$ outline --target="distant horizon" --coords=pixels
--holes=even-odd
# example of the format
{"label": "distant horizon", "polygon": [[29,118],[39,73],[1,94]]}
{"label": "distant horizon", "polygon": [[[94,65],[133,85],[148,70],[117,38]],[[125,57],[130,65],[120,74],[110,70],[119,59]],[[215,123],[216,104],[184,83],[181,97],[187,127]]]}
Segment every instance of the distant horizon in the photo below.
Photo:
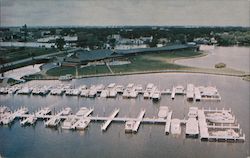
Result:
{"label": "distant horizon", "polygon": [[40,26],[102,26],[146,26],[144,25],[156,26],[220,26],[224,27],[229,26],[250,27],[250,0],[215,0],[211,1],[203,0],[183,0],[179,1],[169,0],[107,0],[85,0],[81,1],[77,0],[59,0],[61,1],[53,0],[24,0],[20,1],[16,0],[0,0],[0,22],[1,27],[8,26],[21,26],[25,24],[35,27]]}
{"label": "distant horizon", "polygon": [[[115,28],[132,27],[158,27],[175,28],[238,28],[236,27],[245,28],[250,28],[250,26],[235,26],[237,25],[231,26],[228,25],[224,26],[220,26],[202,25],[28,25],[26,24],[28,28],[59,28],[57,27],[66,28]],[[25,24],[21,25],[5,26],[0,26],[0,28],[12,28],[21,27],[25,25]]]}

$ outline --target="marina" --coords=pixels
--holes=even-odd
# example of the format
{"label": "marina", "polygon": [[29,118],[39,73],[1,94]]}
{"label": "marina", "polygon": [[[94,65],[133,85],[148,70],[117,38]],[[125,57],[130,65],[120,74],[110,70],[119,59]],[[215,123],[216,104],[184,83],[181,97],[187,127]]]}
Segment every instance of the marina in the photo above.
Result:
{"label": "marina", "polygon": [[[209,152],[217,149],[219,157],[226,155],[230,157],[244,157],[244,152],[231,152],[247,149],[249,140],[248,135],[248,110],[243,107],[248,107],[248,89],[244,81],[240,81],[236,78],[230,77],[222,78],[218,76],[209,76],[209,83],[202,80],[208,76],[192,74],[187,77],[183,74],[157,74],[153,77],[159,78],[159,82],[155,82],[150,75],[142,75],[130,76],[112,77],[108,77],[97,79],[92,78],[81,80],[73,80],[69,83],[65,83],[61,86],[63,90],[70,88],[76,89],[86,84],[86,89],[88,89],[93,85],[98,85],[101,83],[106,86],[111,83],[116,83],[116,85],[125,85],[123,91],[129,83],[141,84],[144,89],[148,83],[152,83],[160,89],[165,91],[174,85],[186,85],[191,82],[196,87],[201,85],[206,86],[216,85],[223,99],[219,102],[199,101],[201,102],[189,101],[186,99],[186,95],[176,95],[173,102],[169,94],[162,94],[160,102],[151,102],[150,99],[144,99],[143,94],[139,94],[136,99],[123,99],[122,93],[118,93],[116,98],[101,98],[98,93],[94,100],[87,97],[65,96],[55,96],[48,94],[47,96],[27,95],[0,95],[2,105],[8,106],[11,111],[18,109],[20,105],[24,105],[29,108],[30,115],[44,107],[49,107],[53,112],[49,115],[54,115],[69,106],[75,116],[81,107],[94,108],[90,121],[89,117],[79,120],[79,125],[76,129],[65,130],[61,128],[66,116],[61,120],[57,127],[45,128],[44,122],[51,118],[49,117],[39,118],[33,126],[21,126],[19,120],[24,120],[17,118],[9,125],[1,125],[0,130],[7,138],[2,137],[1,141],[9,142],[9,140],[19,137],[28,147],[32,147],[33,143],[44,151],[41,146],[47,146],[46,149],[53,149],[52,153],[56,154],[55,150],[60,150],[62,144],[67,148],[78,149],[82,151],[71,152],[69,149],[65,149],[67,157],[76,153],[80,153],[85,156],[94,155],[98,157],[98,154],[88,151],[96,148],[95,145],[100,145],[101,150],[107,150],[111,147],[115,149],[117,154],[123,151],[119,148],[126,148],[129,146],[137,147],[139,143],[145,143],[156,147],[159,153],[166,148],[180,149],[186,151],[194,148],[201,148]],[[231,113],[236,116],[236,124],[223,124],[210,122],[206,119],[207,127],[209,136],[215,136],[217,131],[228,131],[230,126],[239,134],[241,129],[245,134],[245,138],[244,143],[230,143],[233,142],[243,142],[243,140],[225,140],[221,143],[222,140],[210,139],[201,139],[200,124],[198,138],[186,138],[186,134],[185,125],[188,118],[189,107],[197,107],[199,111],[203,108],[210,111],[223,110],[231,110]],[[137,133],[125,131],[125,124],[130,121],[134,123],[138,115],[143,108],[146,111]],[[32,81],[23,85],[18,86],[39,87],[52,85],[52,89],[62,84],[60,81]],[[105,132],[101,130],[101,125],[107,121],[107,118],[104,120],[103,116],[108,117],[116,108],[120,109],[119,112]],[[158,114],[161,106],[167,106],[169,109],[169,115],[172,111],[172,116],[168,115],[165,119],[159,119]],[[230,84],[237,85],[241,91],[231,91],[227,84],[219,84],[222,79],[226,80]],[[180,125],[173,123],[172,125],[172,119],[180,119]],[[178,156],[170,150],[167,155]],[[229,132],[218,132],[219,135],[231,133]],[[170,123],[166,124],[166,118],[170,118]],[[181,134],[177,133],[180,126]],[[176,126],[176,132],[171,130]],[[128,154],[135,157],[138,154]],[[226,126],[220,130],[220,126]],[[136,150],[128,150],[133,153]],[[202,119],[197,117],[198,122]],[[112,143],[121,144],[117,146]],[[170,82],[177,79],[177,82]],[[144,152],[148,155],[151,152]],[[164,156],[163,153],[157,156]],[[191,157],[196,156],[191,153]],[[179,81],[177,78],[184,79]],[[240,129],[237,129],[239,123]],[[43,144],[39,145],[40,141]],[[184,148],[183,143],[186,143]],[[237,93],[241,95],[234,95]],[[16,143],[9,143],[13,145]]]}

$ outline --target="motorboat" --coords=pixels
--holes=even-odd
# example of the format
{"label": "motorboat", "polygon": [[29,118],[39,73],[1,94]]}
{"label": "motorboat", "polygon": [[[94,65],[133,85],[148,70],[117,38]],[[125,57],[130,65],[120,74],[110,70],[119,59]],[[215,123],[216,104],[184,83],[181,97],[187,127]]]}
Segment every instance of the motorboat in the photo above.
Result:
{"label": "motorboat", "polygon": [[171,133],[174,134],[181,134],[181,130],[180,121],[179,119],[172,119],[171,122]]}
{"label": "motorboat", "polygon": [[132,133],[133,132],[133,128],[136,122],[134,121],[127,121],[125,124],[125,133]]}
{"label": "motorboat", "polygon": [[198,107],[191,107],[189,108],[188,117],[191,118],[197,118],[198,116]]}
{"label": "motorboat", "polygon": [[169,112],[169,108],[166,106],[160,106],[158,114],[159,119],[160,118],[166,118]]}

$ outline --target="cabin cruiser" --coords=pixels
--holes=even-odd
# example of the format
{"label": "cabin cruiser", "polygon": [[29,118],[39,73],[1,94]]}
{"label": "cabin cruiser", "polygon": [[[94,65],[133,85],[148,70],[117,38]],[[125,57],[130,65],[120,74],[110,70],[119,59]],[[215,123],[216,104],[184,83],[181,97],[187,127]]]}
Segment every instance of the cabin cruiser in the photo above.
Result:
{"label": "cabin cruiser", "polygon": [[70,114],[71,112],[71,108],[68,107],[64,109],[63,110],[61,113],[61,115],[65,116]]}
{"label": "cabin cruiser", "polygon": [[19,90],[17,94],[27,94],[27,95],[31,94],[32,90],[32,88],[27,87],[23,87],[23,88]]}
{"label": "cabin cruiser", "polygon": [[171,122],[171,133],[174,134],[181,134],[181,130],[180,121],[179,119],[172,119]]}
{"label": "cabin cruiser", "polygon": [[208,113],[207,116],[207,120],[213,123],[235,123],[235,118],[232,114],[227,111],[221,111],[223,112],[212,113]]}
{"label": "cabin cruiser", "polygon": [[0,90],[0,94],[8,94],[8,88],[4,87],[1,87]]}
{"label": "cabin cruiser", "polygon": [[32,116],[30,116],[25,119],[21,121],[20,122],[21,125],[23,126],[27,124],[28,125],[32,125],[36,122],[37,118],[37,116],[36,118],[33,114]]}
{"label": "cabin cruiser", "polygon": [[190,118],[187,120],[186,127],[186,137],[198,137],[199,133],[199,131],[198,122],[196,118]]}
{"label": "cabin cruiser", "polygon": [[89,109],[85,107],[81,107],[80,109],[76,114],[76,116],[81,117],[85,115],[89,110]]}
{"label": "cabin cruiser", "polygon": [[197,118],[198,116],[198,107],[191,107],[189,108],[188,117],[191,118]]}
{"label": "cabin cruiser", "polygon": [[211,135],[214,136],[222,137],[233,138],[239,138],[240,137],[239,133],[236,132],[232,129],[228,129],[224,131],[217,131],[211,132]]}
{"label": "cabin cruiser", "polygon": [[118,93],[123,93],[124,89],[124,86],[122,85],[117,85],[115,88],[115,89],[117,92]]}
{"label": "cabin cruiser", "polygon": [[64,76],[60,76],[59,79],[61,81],[68,81],[73,79],[73,76],[70,74],[68,74]]}
{"label": "cabin cruiser", "polygon": [[100,93],[100,97],[105,98],[109,96],[109,91],[107,90],[102,90],[101,95]]}
{"label": "cabin cruiser", "polygon": [[109,93],[108,97],[113,98],[115,98],[117,94],[117,91],[115,89],[111,89]]}
{"label": "cabin cruiser", "polygon": [[77,120],[76,120],[75,116],[71,115],[70,116],[69,115],[63,123],[61,127],[63,128],[61,129],[71,129],[71,128]]}
{"label": "cabin cruiser", "polygon": [[134,90],[132,90],[131,92],[130,90],[129,97],[130,98],[136,98],[138,96],[138,92]]}
{"label": "cabin cruiser", "polygon": [[72,127],[72,129],[83,130],[86,128],[87,128],[87,127],[89,124],[91,120],[88,118],[82,118],[78,120]]}
{"label": "cabin cruiser", "polygon": [[102,91],[103,89],[104,91],[105,86],[102,84],[98,84],[100,85],[97,85],[95,89],[96,89],[97,93],[101,93]]}
{"label": "cabin cruiser", "polygon": [[60,122],[60,118],[56,116],[54,117],[53,117],[46,122],[45,121],[45,126],[48,127],[57,127]]}
{"label": "cabin cruiser", "polygon": [[169,110],[167,106],[160,106],[158,114],[159,119],[160,118],[166,118],[169,112]]}
{"label": "cabin cruiser", "polygon": [[47,107],[44,108],[34,114],[37,116],[41,116],[46,115],[50,113],[51,113],[51,109]]}
{"label": "cabin cruiser", "polygon": [[182,95],[186,92],[184,92],[184,87],[179,85],[180,86],[176,86],[175,89],[175,94],[178,95]]}
{"label": "cabin cruiser", "polygon": [[157,101],[160,100],[161,96],[161,95],[160,91],[156,90],[156,92],[155,90],[152,96],[153,101]]}
{"label": "cabin cruiser", "polygon": [[127,121],[125,124],[125,133],[132,133],[133,132],[133,128],[136,122],[134,121]]}
{"label": "cabin cruiser", "polygon": [[88,89],[84,89],[86,90],[81,90],[80,95],[82,97],[88,97],[90,90]]}
{"label": "cabin cruiser", "polygon": [[188,101],[193,101],[194,99],[194,85],[192,84],[188,84],[187,87],[187,93],[186,97]]}

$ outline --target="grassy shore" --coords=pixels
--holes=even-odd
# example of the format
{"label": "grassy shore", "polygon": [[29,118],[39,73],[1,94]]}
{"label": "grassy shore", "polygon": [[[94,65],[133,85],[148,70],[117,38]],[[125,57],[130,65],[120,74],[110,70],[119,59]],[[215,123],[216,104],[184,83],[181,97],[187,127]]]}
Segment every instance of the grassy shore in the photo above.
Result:
{"label": "grassy shore", "polygon": [[[39,76],[39,79],[57,79],[60,75],[71,74],[78,78],[93,77],[117,75],[131,75],[136,74],[159,73],[177,72],[182,73],[198,73],[209,74],[220,75],[233,76],[244,77],[248,75],[244,72],[228,68],[215,69],[211,68],[203,68],[191,67],[175,64],[174,61],[180,59],[200,57],[206,55],[206,54],[202,52],[182,51],[172,52],[141,55],[134,56],[128,57],[132,64],[122,65],[110,66],[113,72],[113,73],[110,72],[106,65],[95,66],[91,66],[82,68],[78,68],[78,75],[76,76],[76,71],[75,67],[59,67],[49,70],[43,77]],[[245,78],[249,80],[249,76]]]}
{"label": "grassy shore", "polygon": [[[156,53],[132,56],[129,57],[128,60],[131,61],[131,64],[110,66],[110,67],[114,73],[123,73],[132,72],[147,71],[168,70],[179,70],[188,67],[182,65],[174,64],[174,63],[170,61],[177,58],[184,58],[198,56],[202,54],[201,52],[187,51],[178,51],[174,52],[168,52]],[[101,66],[91,66],[82,68],[78,68],[78,76],[87,75],[103,74],[107,74],[111,73],[108,68],[104,65],[99,65]],[[68,74],[76,75],[76,68],[74,67],[59,67],[47,71],[47,75],[50,76],[59,76],[63,75]]]}

